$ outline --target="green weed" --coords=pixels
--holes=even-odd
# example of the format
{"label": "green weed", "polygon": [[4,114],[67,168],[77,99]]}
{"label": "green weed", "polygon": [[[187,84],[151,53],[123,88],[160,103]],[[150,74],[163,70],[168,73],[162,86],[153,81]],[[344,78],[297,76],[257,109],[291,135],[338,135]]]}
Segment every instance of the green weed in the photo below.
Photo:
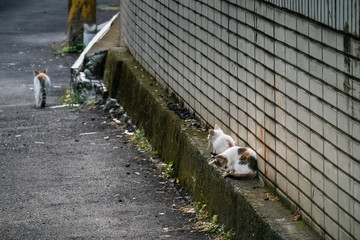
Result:
{"label": "green weed", "polygon": [[80,94],[81,93],[77,93],[73,91],[72,91],[70,87],[67,87],[63,96],[62,95],[59,101],[61,103],[59,104],[66,105],[71,109],[72,109],[78,106],[78,105],[84,103],[81,101]]}
{"label": "green weed", "polygon": [[83,42],[76,42],[74,45],[68,46],[63,47],[60,51],[56,52],[55,51],[55,55],[71,54],[74,53],[81,53],[85,48],[85,46]]}
{"label": "green weed", "polygon": [[130,139],[130,143],[136,146],[144,151],[149,153],[152,157],[156,158],[158,156],[158,152],[154,149],[148,141],[145,136],[144,130],[143,129],[139,129],[139,130],[135,132],[131,140]]}
{"label": "green weed", "polygon": [[96,99],[92,99],[94,100],[88,100],[84,102],[84,106],[85,105],[90,108],[94,108],[94,107],[98,102],[98,100]]}
{"label": "green weed", "polygon": [[224,225],[219,223],[217,214],[212,216],[213,217],[209,217],[207,212],[206,209],[206,204],[196,203],[194,209],[195,209],[196,217],[197,221],[194,228],[193,229],[200,232],[203,232],[216,235],[214,239],[219,240],[233,240],[235,237],[235,233],[232,231],[225,231],[224,226]]}
{"label": "green weed", "polygon": [[163,177],[170,179],[174,178],[175,176],[174,165],[173,167],[174,163],[173,161],[172,161],[168,163],[165,168],[164,175]]}
{"label": "green weed", "polygon": [[195,207],[196,217],[198,220],[203,220],[208,219],[208,214],[206,210],[206,204],[201,204],[200,202],[196,202],[198,203],[195,203]]}
{"label": "green weed", "polygon": [[217,235],[216,239],[219,240],[233,240],[235,236],[235,233],[232,231],[225,231],[224,229],[224,225],[219,223],[218,220],[218,216],[216,215],[214,215],[211,220],[210,222],[206,222],[202,231],[202,232],[206,232],[210,233],[215,234]]}
{"label": "green weed", "polygon": [[205,232],[216,233],[220,233],[221,231],[221,227],[218,222],[218,217],[219,216],[215,215],[212,217],[212,221],[207,223],[204,227],[203,231]]}

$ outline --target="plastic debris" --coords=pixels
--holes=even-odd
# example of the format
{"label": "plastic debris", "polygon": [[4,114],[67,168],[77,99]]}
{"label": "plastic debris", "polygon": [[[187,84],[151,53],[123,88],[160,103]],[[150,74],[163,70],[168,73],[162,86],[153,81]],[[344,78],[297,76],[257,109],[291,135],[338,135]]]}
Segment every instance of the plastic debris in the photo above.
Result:
{"label": "plastic debris", "polygon": [[82,136],[91,135],[97,134],[97,132],[89,132],[87,133],[81,133],[78,135]]}
{"label": "plastic debris", "polygon": [[123,133],[130,136],[133,136],[134,134],[134,132],[130,132],[127,130]]}
{"label": "plastic debris", "polygon": [[113,121],[117,124],[121,124],[121,121],[116,118],[113,118]]}

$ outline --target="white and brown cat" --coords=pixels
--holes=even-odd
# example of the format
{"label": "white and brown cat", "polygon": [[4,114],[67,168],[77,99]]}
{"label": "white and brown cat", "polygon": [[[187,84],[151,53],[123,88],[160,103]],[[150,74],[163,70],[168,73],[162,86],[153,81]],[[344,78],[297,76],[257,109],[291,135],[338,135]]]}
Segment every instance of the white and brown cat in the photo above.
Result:
{"label": "white and brown cat", "polygon": [[208,137],[209,142],[212,146],[213,150],[214,160],[208,164],[214,164],[221,169],[226,172],[222,175],[225,177],[231,177],[237,179],[254,179],[257,175],[257,165],[256,154],[253,150],[249,148],[239,147],[235,146],[235,142],[231,136],[225,134],[217,124],[215,124],[214,129],[210,129]]}
{"label": "white and brown cat", "polygon": [[37,70],[33,70],[34,78],[34,90],[35,100],[35,104],[37,108],[41,108],[45,107],[46,101],[46,97],[49,90],[51,84],[50,79],[47,74],[47,69],[45,69],[45,70],[41,72]]}
{"label": "white and brown cat", "polygon": [[231,136],[225,134],[220,127],[216,124],[215,123],[214,129],[210,129],[209,131],[208,138],[207,138],[213,149],[213,150],[212,154],[215,155],[223,152],[229,148],[235,146],[235,142]]}
{"label": "white and brown cat", "polygon": [[210,164],[214,164],[221,169],[225,171],[222,177],[229,177],[237,179],[248,180],[253,179],[258,175],[257,168],[257,164],[256,153],[252,149],[243,147],[231,147],[225,151],[215,156],[213,161],[210,162]]}

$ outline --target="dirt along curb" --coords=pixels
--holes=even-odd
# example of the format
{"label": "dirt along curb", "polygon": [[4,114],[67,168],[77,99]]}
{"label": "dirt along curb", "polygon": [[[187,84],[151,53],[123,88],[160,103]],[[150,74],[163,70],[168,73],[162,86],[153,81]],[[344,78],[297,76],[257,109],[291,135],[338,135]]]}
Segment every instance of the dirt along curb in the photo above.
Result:
{"label": "dirt along curb", "polygon": [[[100,55],[102,60],[97,63],[101,65],[98,72],[92,75],[103,76],[100,86],[101,90],[107,92],[106,97],[116,98],[137,126],[142,129],[152,145],[160,154],[162,161],[174,163],[175,173],[180,182],[193,197],[195,202],[201,202],[206,205],[209,213],[218,215],[219,221],[225,225],[227,229],[234,229],[237,239],[320,239],[317,235],[306,226],[303,221],[291,221],[292,213],[276,197],[270,194],[270,190],[265,187],[259,179],[248,181],[242,181],[223,178],[219,170],[208,164],[210,157],[207,140],[207,131],[202,128],[200,123],[193,118],[183,117],[181,105],[148,73],[135,60],[125,47],[121,47],[116,34],[119,28],[119,24],[116,19],[103,39],[109,44],[94,44],[89,53],[85,55],[85,61],[72,69],[73,83],[78,82],[81,71],[86,71],[88,62]],[[107,37],[115,37],[114,42],[108,41]],[[74,84],[74,88],[80,91],[79,84]],[[97,51],[96,45],[100,46]]]}

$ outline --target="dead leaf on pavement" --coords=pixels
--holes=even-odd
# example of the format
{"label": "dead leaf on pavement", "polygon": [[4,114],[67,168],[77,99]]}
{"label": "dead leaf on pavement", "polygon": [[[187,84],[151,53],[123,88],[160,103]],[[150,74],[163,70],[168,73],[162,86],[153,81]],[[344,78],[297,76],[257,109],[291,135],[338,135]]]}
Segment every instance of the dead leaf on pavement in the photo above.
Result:
{"label": "dead leaf on pavement", "polygon": [[291,221],[296,222],[301,220],[301,213],[299,209],[298,208],[292,216]]}
{"label": "dead leaf on pavement", "polygon": [[180,210],[185,213],[195,213],[195,209],[191,207],[187,206],[183,207],[181,207]]}
{"label": "dead leaf on pavement", "polygon": [[279,199],[276,195],[275,197],[270,194],[271,193],[266,193],[265,196],[264,200],[267,201],[267,200],[274,201],[279,201]]}
{"label": "dead leaf on pavement", "polygon": [[191,228],[191,232],[202,232],[207,225],[207,222],[201,221],[197,221],[199,222],[196,222],[195,226]]}

